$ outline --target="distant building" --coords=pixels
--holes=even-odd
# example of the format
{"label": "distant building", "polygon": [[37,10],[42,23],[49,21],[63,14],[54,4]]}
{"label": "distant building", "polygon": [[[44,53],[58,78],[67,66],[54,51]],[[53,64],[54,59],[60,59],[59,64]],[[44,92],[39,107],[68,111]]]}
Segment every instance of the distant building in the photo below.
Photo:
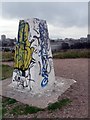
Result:
{"label": "distant building", "polygon": [[89,44],[90,42],[90,34],[88,34],[87,37]]}
{"label": "distant building", "polygon": [[13,51],[15,48],[16,37],[15,39],[6,38],[6,35],[1,35],[0,46],[0,50],[4,51],[8,50],[6,51]]}
{"label": "distant building", "polygon": [[54,52],[55,51],[60,51],[58,50],[62,49],[62,47],[63,43],[67,43],[70,49],[71,47],[72,46],[76,44],[76,46],[79,42],[80,44],[85,43],[85,44],[89,42],[90,42],[90,33],[89,36],[88,34],[86,38],[84,37],[79,38],[81,39],[76,39],[70,38],[60,39],[56,40],[58,39],[52,40],[53,39],[50,40],[51,46],[52,51]]}
{"label": "distant building", "polygon": [[[89,42],[90,44],[90,34],[88,34],[86,38],[82,37],[79,39],[68,38],[62,39],[50,39],[51,48],[52,52],[60,51],[62,48],[63,43],[67,43],[70,49],[72,45],[73,46],[78,43],[80,44],[85,43],[85,44]],[[0,46],[0,50],[4,50],[3,51],[7,49],[11,51],[13,51],[15,49],[16,39],[15,37],[15,39],[7,38],[6,39],[6,35],[1,35]]]}
{"label": "distant building", "polygon": [[1,35],[1,41],[5,41],[6,39],[6,35]]}
{"label": "distant building", "polygon": [[54,52],[55,50],[55,52],[60,50],[62,46],[63,40],[50,40],[51,48],[52,52]]}

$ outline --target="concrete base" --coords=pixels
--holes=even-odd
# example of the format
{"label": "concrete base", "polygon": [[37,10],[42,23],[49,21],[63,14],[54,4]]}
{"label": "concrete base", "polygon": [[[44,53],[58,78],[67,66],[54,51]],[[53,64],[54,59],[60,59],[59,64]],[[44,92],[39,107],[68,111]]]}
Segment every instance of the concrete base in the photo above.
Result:
{"label": "concrete base", "polygon": [[[47,107],[49,103],[53,103],[57,101],[58,97],[66,91],[72,84],[76,82],[75,80],[71,79],[67,79],[60,77],[56,77],[56,80],[51,89],[49,89],[43,93],[34,94],[32,91],[27,91],[21,88],[17,89],[17,87],[13,86],[12,82],[11,85],[9,81],[7,85],[6,83],[6,87],[4,82],[4,84],[2,82],[2,85],[4,89],[2,89],[2,95],[8,97],[16,99],[16,100],[21,102],[25,104],[30,104],[28,105],[36,106],[42,108],[43,108]],[[5,82],[6,81],[8,80],[3,81]]]}

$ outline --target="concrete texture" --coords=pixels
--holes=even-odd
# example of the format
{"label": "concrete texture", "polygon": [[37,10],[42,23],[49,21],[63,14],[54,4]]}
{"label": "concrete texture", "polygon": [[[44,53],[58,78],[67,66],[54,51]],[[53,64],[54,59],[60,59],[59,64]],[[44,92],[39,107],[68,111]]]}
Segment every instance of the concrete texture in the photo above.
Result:
{"label": "concrete texture", "polygon": [[0,93],[0,95],[16,99],[16,100],[21,102],[25,104],[30,104],[28,105],[36,106],[42,108],[43,108],[47,107],[49,103],[52,103],[58,100],[58,97],[67,90],[70,86],[71,85],[76,82],[74,81],[76,80],[71,79],[67,79],[60,77],[56,77],[56,80],[54,84],[51,89],[49,89],[43,93],[35,94],[32,93],[34,92],[26,91],[27,90],[20,88],[22,89],[18,89],[14,86],[13,88],[13,84],[9,84],[11,83],[11,78],[10,78],[6,80],[2,81],[2,93]]}

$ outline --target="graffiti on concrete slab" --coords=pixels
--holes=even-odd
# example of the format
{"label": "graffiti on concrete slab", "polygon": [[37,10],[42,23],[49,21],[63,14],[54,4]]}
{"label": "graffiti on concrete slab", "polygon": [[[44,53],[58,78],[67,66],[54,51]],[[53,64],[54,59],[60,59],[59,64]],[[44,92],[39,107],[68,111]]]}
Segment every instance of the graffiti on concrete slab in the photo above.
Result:
{"label": "graffiti on concrete slab", "polygon": [[[15,54],[14,61],[14,67],[13,78],[13,82],[17,82],[17,86],[19,87],[20,85],[24,88],[29,88],[30,90],[33,89],[33,86],[45,88],[47,85],[49,81],[49,77],[53,67],[52,60],[52,55],[50,51],[51,51],[49,40],[48,31],[46,21],[37,19],[38,18],[35,18],[31,20],[30,19],[24,20],[20,20],[19,24],[18,37],[16,44]],[[37,84],[39,85],[36,85]]]}

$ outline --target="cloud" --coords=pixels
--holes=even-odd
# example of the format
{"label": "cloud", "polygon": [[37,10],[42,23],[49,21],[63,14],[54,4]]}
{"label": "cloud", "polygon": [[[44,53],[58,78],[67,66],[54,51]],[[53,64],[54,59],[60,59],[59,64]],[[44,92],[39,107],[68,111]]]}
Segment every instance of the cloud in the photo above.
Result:
{"label": "cloud", "polygon": [[0,35],[4,34],[8,37],[15,38],[13,37],[17,37],[18,29],[18,27],[19,21],[16,19],[9,20],[0,18]]}
{"label": "cloud", "polygon": [[87,35],[88,34],[88,30],[87,27],[83,27],[85,28],[83,29],[80,27],[75,26],[71,27],[66,27],[68,28],[63,27],[59,28],[61,27],[54,26],[50,24],[48,26],[49,30],[49,33],[51,34],[49,34],[51,38],[66,38],[66,37],[70,38],[74,38],[87,37],[83,35]]}
{"label": "cloud", "polygon": [[11,21],[15,19],[20,20],[18,19],[23,19],[36,17],[41,19],[45,19],[47,21],[49,28],[50,32],[50,36],[55,37],[67,37],[71,35],[72,37],[75,37],[76,34],[76,37],[82,34],[82,35],[86,35],[86,29],[88,26],[88,3],[82,2],[49,2],[6,2],[4,3],[3,1],[2,6],[2,13],[3,19],[9,20]]}
{"label": "cloud", "polygon": [[12,18],[18,18],[18,19],[37,17],[42,19],[46,19],[49,23],[57,25],[60,25],[68,27],[69,25],[69,27],[74,25],[79,26],[83,26],[87,25],[88,11],[88,3],[78,2],[80,3],[76,2],[64,2],[66,3],[62,2],[61,3],[57,2],[59,3],[55,2],[57,3],[50,2],[52,3],[44,2],[46,3],[40,2],[34,2],[36,3],[31,2],[27,2],[23,3],[24,2],[17,2],[13,3],[9,2],[11,3],[3,3],[2,5],[2,9],[3,17],[7,17],[11,19]]}

